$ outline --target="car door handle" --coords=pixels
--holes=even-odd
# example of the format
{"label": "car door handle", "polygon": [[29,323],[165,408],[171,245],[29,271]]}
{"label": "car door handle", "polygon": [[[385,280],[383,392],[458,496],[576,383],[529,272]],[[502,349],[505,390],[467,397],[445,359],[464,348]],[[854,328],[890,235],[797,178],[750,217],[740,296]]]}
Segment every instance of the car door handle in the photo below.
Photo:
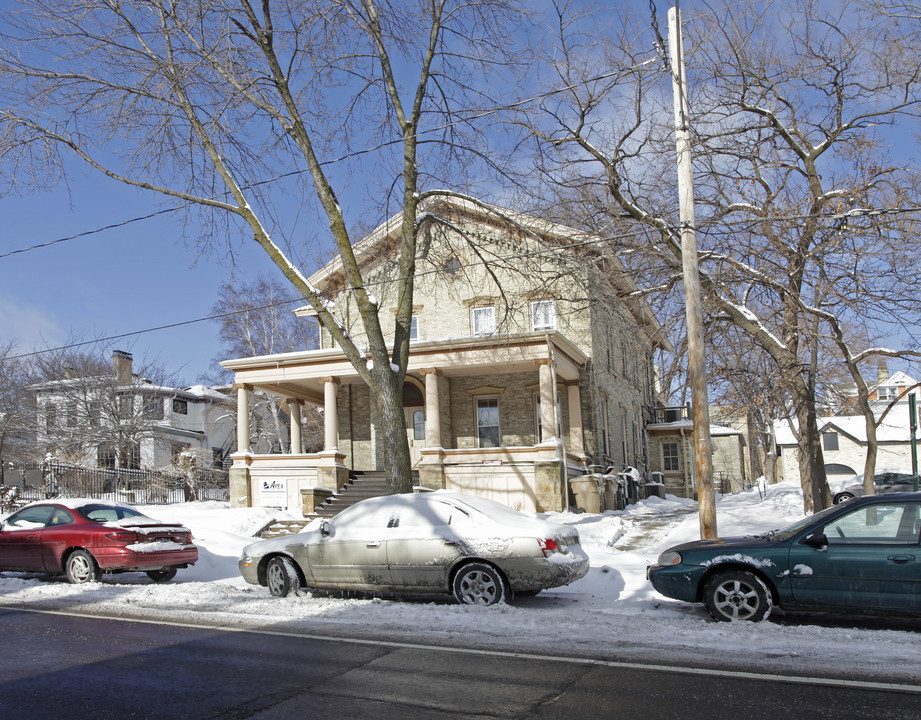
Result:
{"label": "car door handle", "polygon": [[27,535],[25,539],[28,541],[35,541],[39,540],[39,537],[34,535]]}
{"label": "car door handle", "polygon": [[381,541],[370,541],[367,543],[367,547],[372,548],[377,548],[381,546]]}
{"label": "car door handle", "polygon": [[893,562],[900,564],[904,564],[915,560],[915,556],[911,555],[891,555],[886,558]]}
{"label": "car door handle", "polygon": [[459,543],[455,540],[448,539],[444,539],[444,543],[447,545],[451,545],[453,546],[458,544]]}

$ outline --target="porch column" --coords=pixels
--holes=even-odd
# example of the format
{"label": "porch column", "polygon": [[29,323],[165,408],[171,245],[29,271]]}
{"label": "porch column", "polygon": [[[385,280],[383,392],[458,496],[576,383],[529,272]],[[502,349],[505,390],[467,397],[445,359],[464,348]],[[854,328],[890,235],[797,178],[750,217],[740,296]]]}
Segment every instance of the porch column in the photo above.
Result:
{"label": "porch column", "polygon": [[300,401],[294,398],[288,398],[286,401],[290,418],[290,445],[289,454],[301,454],[303,449],[302,444],[301,412],[301,405]]}
{"label": "porch column", "polygon": [[249,387],[245,385],[237,386],[237,453],[250,453],[249,401]]}
{"label": "porch column", "polygon": [[555,395],[554,370],[552,364],[552,359],[534,360],[539,367],[541,414],[541,424],[544,442],[552,438],[557,439],[558,425],[556,415],[556,409],[557,405]]}
{"label": "porch column", "polygon": [[340,382],[339,378],[333,377],[328,377],[320,379],[324,384],[324,428],[325,432],[324,447],[326,451],[338,449],[338,425],[337,392]]}
{"label": "porch column", "polygon": [[419,475],[419,483],[422,488],[433,490],[443,489],[445,485],[444,449],[442,447],[440,423],[439,378],[442,372],[435,368],[427,368],[420,371],[425,378],[425,446],[421,450],[421,460],[417,467]]}
{"label": "porch column", "polygon": [[441,373],[437,368],[427,368],[420,371],[425,378],[425,447],[430,448],[441,447],[440,414],[439,389],[438,378]]}
{"label": "porch column", "polygon": [[584,443],[582,419],[581,406],[581,396],[579,382],[575,381],[569,383],[567,387],[568,393],[568,403],[570,427],[570,451],[575,454],[580,456],[584,455]]}

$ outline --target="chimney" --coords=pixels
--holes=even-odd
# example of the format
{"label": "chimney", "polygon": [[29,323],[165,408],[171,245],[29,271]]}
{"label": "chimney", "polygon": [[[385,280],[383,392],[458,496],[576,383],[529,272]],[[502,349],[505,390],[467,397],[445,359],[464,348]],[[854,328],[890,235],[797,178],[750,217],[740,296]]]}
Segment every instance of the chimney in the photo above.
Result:
{"label": "chimney", "polygon": [[878,365],[877,384],[880,384],[886,382],[890,376],[887,365],[885,361],[881,361]]}
{"label": "chimney", "polygon": [[130,385],[132,382],[132,361],[133,359],[131,354],[123,351],[114,351],[112,356],[114,373],[117,380],[118,385]]}

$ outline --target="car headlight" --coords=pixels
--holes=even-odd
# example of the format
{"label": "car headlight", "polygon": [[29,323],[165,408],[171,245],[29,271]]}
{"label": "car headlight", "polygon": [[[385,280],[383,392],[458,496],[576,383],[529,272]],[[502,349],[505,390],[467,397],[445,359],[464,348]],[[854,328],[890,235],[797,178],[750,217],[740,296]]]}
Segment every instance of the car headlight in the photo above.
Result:
{"label": "car headlight", "polygon": [[682,563],[682,558],[679,552],[671,550],[669,550],[660,555],[657,561],[657,565],[662,566],[670,566]]}

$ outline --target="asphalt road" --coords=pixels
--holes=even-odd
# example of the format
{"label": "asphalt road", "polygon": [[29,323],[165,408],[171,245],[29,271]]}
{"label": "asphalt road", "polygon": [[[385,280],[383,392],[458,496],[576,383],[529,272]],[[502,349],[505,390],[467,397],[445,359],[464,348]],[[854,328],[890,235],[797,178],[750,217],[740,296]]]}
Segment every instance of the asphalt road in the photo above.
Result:
{"label": "asphalt road", "polygon": [[865,718],[876,720],[921,718],[921,687],[888,689],[826,679],[784,678],[688,668],[640,669],[577,659],[554,658],[343,639],[319,639],[263,632],[231,631],[0,609],[0,717],[5,720],[208,719],[340,718],[344,720],[414,720],[418,718],[604,718],[656,720],[784,719]]}

